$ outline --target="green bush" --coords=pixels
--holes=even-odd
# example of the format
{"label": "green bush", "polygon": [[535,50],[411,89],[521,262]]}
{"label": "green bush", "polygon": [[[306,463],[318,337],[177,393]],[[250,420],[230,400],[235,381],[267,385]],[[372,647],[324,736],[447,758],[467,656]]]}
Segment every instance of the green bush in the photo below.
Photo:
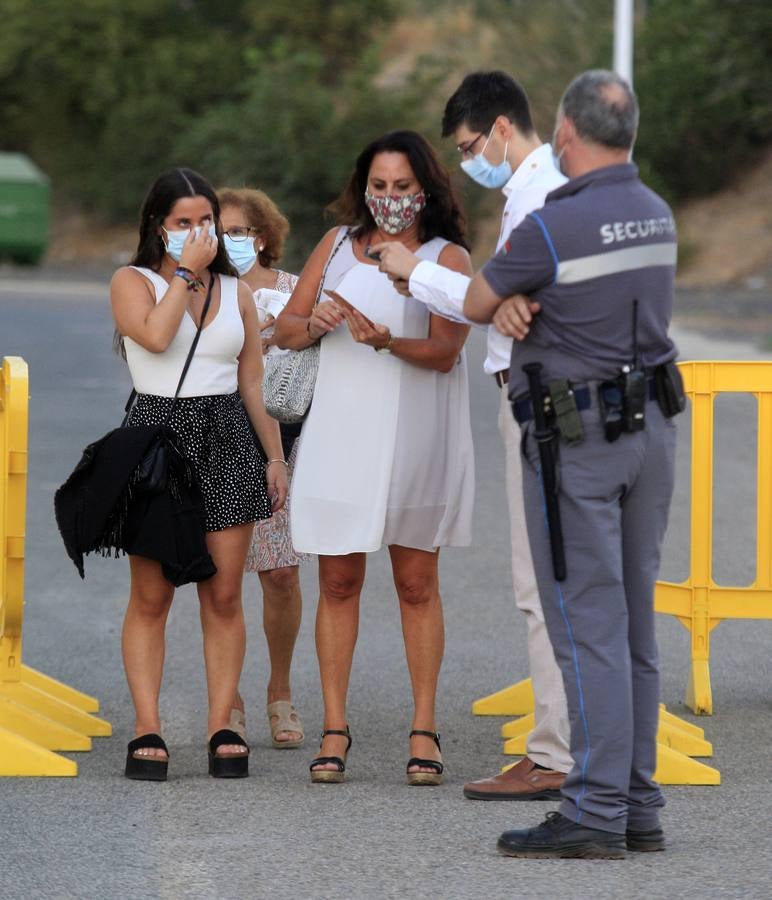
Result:
{"label": "green bush", "polygon": [[341,192],[352,170],[357,155],[369,141],[391,129],[413,127],[421,130],[421,109],[418,99],[432,76],[414,80],[397,91],[372,88],[377,63],[374,53],[360,61],[358,68],[331,87],[324,82],[325,59],[319,52],[283,51],[270,56],[254,53],[250,55],[251,76],[245,81],[243,97],[211,110],[181,131],[174,145],[173,158],[199,169],[218,185],[260,187],[270,194],[291,222],[292,234],[285,265],[297,268],[330,224],[323,217],[324,208]]}
{"label": "green bush", "polygon": [[[454,169],[458,160],[450,142],[438,140],[444,100],[471,69],[500,67],[509,71],[527,87],[542,138],[550,138],[557,101],[570,78],[583,69],[610,63],[613,4],[606,0],[452,0],[440,5],[430,0],[295,0],[291,3],[267,3],[263,0],[140,0],[0,1],[0,149],[28,152],[52,177],[57,204],[94,211],[112,221],[133,221],[146,187],[161,170],[175,164],[189,164],[217,183],[258,185],[270,191],[292,223],[291,263],[296,267],[324,229],[323,208],[340,192],[357,154],[367,141],[393,127],[415,127],[431,140]],[[767,0],[651,0],[640,5],[636,41],[636,86],[643,110],[636,157],[646,180],[673,200],[717,189],[772,139],[772,4]],[[498,209],[500,198],[459,176],[473,222]],[[399,33],[391,29],[397,17],[402,17]]]}
{"label": "green bush", "polygon": [[674,199],[713,192],[737,174],[739,168],[752,160],[757,150],[772,138],[772,4],[766,0],[650,0],[645,18],[639,31],[636,55],[636,87],[642,108],[641,123],[636,153],[654,179]]}

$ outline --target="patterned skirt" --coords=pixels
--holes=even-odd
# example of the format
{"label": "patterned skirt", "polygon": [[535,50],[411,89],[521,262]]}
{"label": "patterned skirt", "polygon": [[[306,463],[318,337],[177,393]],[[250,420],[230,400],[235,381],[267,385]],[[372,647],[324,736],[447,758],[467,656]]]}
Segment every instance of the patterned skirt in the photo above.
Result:
{"label": "patterned skirt", "polygon": [[[178,399],[168,425],[179,437],[181,449],[190,461],[199,480],[205,503],[207,532],[213,532],[271,517],[271,504],[267,492],[264,463],[254,441],[247,413],[242,404],[239,393],[226,395],[212,395]],[[139,393],[126,425],[152,425],[165,423],[173,398]]]}
{"label": "patterned skirt", "polygon": [[[298,554],[293,547],[290,534],[289,519],[289,495],[286,504],[269,519],[256,523],[245,567],[246,571],[259,572],[298,565],[308,558],[308,554]],[[288,457],[288,478],[291,482],[297,450],[296,440]]]}

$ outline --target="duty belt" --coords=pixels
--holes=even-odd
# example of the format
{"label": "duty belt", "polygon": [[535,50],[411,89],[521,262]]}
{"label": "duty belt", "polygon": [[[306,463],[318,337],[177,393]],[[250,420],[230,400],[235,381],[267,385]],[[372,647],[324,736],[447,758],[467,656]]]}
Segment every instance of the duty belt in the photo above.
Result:
{"label": "duty belt", "polygon": [[[594,384],[572,384],[571,389],[579,411],[591,408],[593,404],[593,395],[597,390],[598,382]],[[528,393],[519,394],[512,402],[513,413],[516,420],[521,425],[533,419],[533,409],[531,399]],[[650,375],[647,379],[648,387],[648,400],[656,400],[656,388],[654,378]],[[548,416],[553,414],[552,403],[549,393],[545,391],[543,396],[544,410]]]}

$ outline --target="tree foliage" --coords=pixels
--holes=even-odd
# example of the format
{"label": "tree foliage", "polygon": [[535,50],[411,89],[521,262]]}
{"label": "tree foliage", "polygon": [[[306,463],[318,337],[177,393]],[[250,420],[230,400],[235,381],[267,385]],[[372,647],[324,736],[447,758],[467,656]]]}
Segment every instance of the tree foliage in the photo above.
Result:
{"label": "tree foliage", "polygon": [[[57,200],[120,221],[132,218],[152,177],[169,165],[184,164],[198,169],[216,184],[255,185],[267,189],[287,212],[293,227],[294,264],[300,261],[323,229],[322,210],[339,193],[358,153],[367,141],[394,127],[414,127],[438,145],[448,162],[455,163],[453,147],[439,140],[439,123],[445,100],[468,70],[500,66],[526,85],[542,137],[549,138],[557,102],[569,78],[584,68],[610,64],[612,7],[610,0],[504,0],[297,0],[268,3],[263,0],[80,0],[73,4],[57,0],[0,0],[0,149],[26,151],[52,176]],[[766,0],[650,0],[640,4],[636,41],[636,86],[643,111],[636,156],[647,176],[673,200],[716,188],[772,137],[772,5]],[[498,199],[461,179],[473,214]]]}
{"label": "tree foliage", "polygon": [[725,184],[772,136],[772,4],[766,0],[650,0],[638,44],[636,86],[641,105],[641,121],[637,152],[652,177],[675,199],[713,191]]}

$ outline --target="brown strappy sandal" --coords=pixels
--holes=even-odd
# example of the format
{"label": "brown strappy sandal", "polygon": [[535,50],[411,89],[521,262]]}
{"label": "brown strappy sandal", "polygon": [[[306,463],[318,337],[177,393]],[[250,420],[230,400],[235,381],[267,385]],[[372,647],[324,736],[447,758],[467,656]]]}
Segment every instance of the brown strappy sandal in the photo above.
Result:
{"label": "brown strappy sandal", "polygon": [[[430,785],[434,786],[441,785],[443,781],[444,764],[440,761],[411,757],[407,764],[407,783],[412,786]],[[415,729],[410,732],[409,738],[415,735],[428,737],[432,739],[441,753],[440,733],[419,729]],[[414,766],[433,769],[433,772],[410,772],[409,769]]]}
{"label": "brown strappy sandal", "polygon": [[[311,778],[312,783],[342,783],[345,779],[345,759],[352,744],[352,739],[348,725],[345,730],[327,729],[322,732],[320,745],[326,735],[338,735],[346,737],[348,741],[345,753],[343,758],[331,756],[315,758],[310,764]],[[337,770],[316,769],[313,767],[332,763],[337,766]]]}

